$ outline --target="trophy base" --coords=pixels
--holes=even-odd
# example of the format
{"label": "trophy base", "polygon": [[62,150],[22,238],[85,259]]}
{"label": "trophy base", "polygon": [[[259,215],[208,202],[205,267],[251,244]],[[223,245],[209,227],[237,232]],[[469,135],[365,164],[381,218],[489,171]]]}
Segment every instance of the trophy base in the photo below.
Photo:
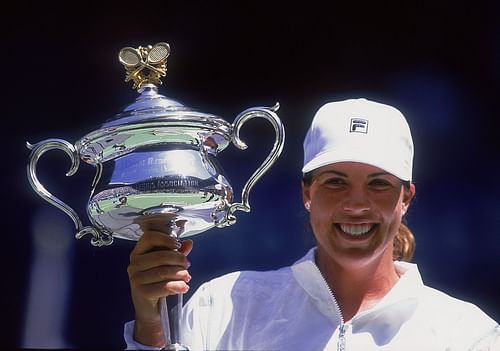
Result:
{"label": "trophy base", "polygon": [[177,343],[173,343],[175,344],[171,344],[166,346],[161,350],[172,351],[189,351],[189,349],[185,346]]}

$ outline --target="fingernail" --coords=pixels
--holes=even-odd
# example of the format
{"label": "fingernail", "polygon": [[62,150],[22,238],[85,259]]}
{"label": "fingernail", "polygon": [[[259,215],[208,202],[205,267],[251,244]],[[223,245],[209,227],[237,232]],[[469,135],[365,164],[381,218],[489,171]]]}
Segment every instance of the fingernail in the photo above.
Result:
{"label": "fingernail", "polygon": [[181,248],[182,244],[182,243],[178,240],[175,241],[175,246],[177,249]]}
{"label": "fingernail", "polygon": [[190,268],[191,264],[191,263],[188,259],[187,261],[187,268]]}

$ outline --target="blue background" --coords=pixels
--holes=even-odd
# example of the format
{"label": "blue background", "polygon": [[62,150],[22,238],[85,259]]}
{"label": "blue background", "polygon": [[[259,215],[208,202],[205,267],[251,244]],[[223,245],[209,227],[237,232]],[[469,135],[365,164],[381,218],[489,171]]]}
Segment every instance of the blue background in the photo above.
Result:
{"label": "blue background", "polygon": [[[169,41],[172,51],[161,93],[199,110],[220,116],[229,121],[247,107],[281,105],[279,113],[287,132],[283,155],[250,193],[251,213],[237,212],[238,222],[230,228],[214,229],[194,238],[195,246],[191,256],[192,291],[205,280],[236,269],[275,269],[299,259],[313,243],[300,197],[300,175],[303,137],[315,111],[325,102],[361,96],[390,104],[404,112],[412,129],[416,149],[414,171],[417,194],[406,220],[418,240],[415,257],[426,283],[455,296],[476,303],[498,321],[500,317],[500,217],[498,99],[500,78],[499,7],[492,2],[477,1],[472,4],[433,1],[413,4],[394,2],[349,5],[344,2],[331,2],[330,7],[298,4],[280,7],[269,2],[226,6],[219,2],[185,5],[163,2],[92,6],[71,4],[71,9],[53,5],[20,5],[2,13],[3,53],[3,201],[3,250],[2,317],[4,323],[0,345],[19,347],[123,348],[122,323],[133,318],[126,268],[133,242],[117,240],[111,247],[94,248],[87,237],[76,241],[70,219],[33,194],[25,175],[29,152],[23,144],[56,137],[74,142],[134,101],[136,94],[124,80],[125,73],[116,56],[120,48]],[[39,163],[39,177],[48,190],[74,207],[86,224],[85,209],[94,169],[83,162],[75,176],[64,177],[70,162],[62,152],[47,153]],[[241,137],[250,146],[245,152],[231,146],[218,156],[237,193],[267,154],[275,137],[267,122],[255,120],[244,126]]]}

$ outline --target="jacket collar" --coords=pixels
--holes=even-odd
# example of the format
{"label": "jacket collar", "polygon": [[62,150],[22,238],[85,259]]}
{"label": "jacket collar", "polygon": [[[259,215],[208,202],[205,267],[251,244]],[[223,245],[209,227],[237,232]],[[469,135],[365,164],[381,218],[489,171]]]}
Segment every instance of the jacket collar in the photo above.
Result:
{"label": "jacket collar", "polygon": [[[419,290],[424,286],[420,274],[416,265],[411,263],[396,261],[394,263],[400,279],[384,298],[371,308],[360,313],[353,318],[348,324],[352,324],[353,328],[353,332],[360,331],[367,331],[366,328],[371,328],[375,325],[382,324],[386,329],[389,321],[392,328],[398,329],[405,321],[409,319],[414,312],[418,302]],[[338,324],[342,323],[342,317],[341,312],[332,293],[315,262],[315,258],[316,248],[312,248],[305,256],[291,266],[294,278],[306,293],[320,312]]]}

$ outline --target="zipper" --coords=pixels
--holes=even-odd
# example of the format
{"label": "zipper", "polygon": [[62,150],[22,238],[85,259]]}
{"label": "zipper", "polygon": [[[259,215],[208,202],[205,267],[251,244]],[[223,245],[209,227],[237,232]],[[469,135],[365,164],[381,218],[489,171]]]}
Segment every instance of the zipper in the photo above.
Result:
{"label": "zipper", "polygon": [[345,323],[342,312],[338,303],[332,291],[325,278],[321,272],[318,266],[314,263],[313,264],[315,268],[316,268],[322,279],[325,285],[331,296],[335,306],[339,314],[340,318],[339,334],[339,338],[337,344],[337,351],[345,351],[346,347],[346,334],[348,327]]}
{"label": "zipper", "polygon": [[339,328],[339,337],[337,345],[337,351],[345,351],[346,345],[346,337],[345,337],[347,329],[347,325],[343,323],[342,323]]}

